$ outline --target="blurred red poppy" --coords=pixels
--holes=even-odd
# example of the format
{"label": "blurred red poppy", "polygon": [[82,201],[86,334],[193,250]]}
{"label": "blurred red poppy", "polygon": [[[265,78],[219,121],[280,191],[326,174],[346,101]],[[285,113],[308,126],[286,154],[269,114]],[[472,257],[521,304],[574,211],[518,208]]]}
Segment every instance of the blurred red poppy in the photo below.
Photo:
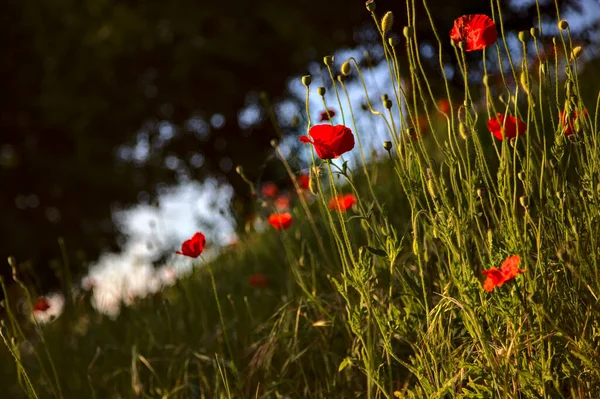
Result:
{"label": "blurred red poppy", "polygon": [[274,202],[274,206],[279,210],[285,210],[290,208],[290,201],[291,203],[290,196],[287,194],[282,194],[276,198]]}
{"label": "blurred red poppy", "polygon": [[499,268],[492,267],[488,270],[484,270],[483,273],[486,277],[483,288],[490,293],[495,287],[500,287],[505,283],[515,278],[520,273],[525,273],[525,270],[518,269],[520,261],[520,255],[512,255],[505,260]]}
{"label": "blurred red poppy", "polygon": [[262,186],[261,192],[264,197],[271,198],[275,197],[279,191],[279,189],[277,185],[273,183],[267,183]]}
{"label": "blurred red poppy", "polygon": [[328,206],[329,209],[335,210],[339,212],[344,212],[351,208],[354,203],[356,203],[356,197],[352,194],[348,194],[344,195],[339,195],[336,197],[332,198]]}
{"label": "blurred red poppy", "polygon": [[[567,116],[564,111],[560,111],[559,116],[560,123],[559,127],[561,130],[564,129],[564,135],[568,136],[578,131],[577,121],[580,115],[574,110],[573,110],[568,121],[567,120]],[[587,110],[583,110],[583,116],[587,116],[588,114]]]}
{"label": "blurred red poppy", "polygon": [[479,14],[462,15],[454,21],[454,25],[450,33],[451,40],[458,46],[462,41],[464,51],[472,51],[481,50],[495,43],[498,39],[498,35],[495,24],[491,18],[485,15]]}
{"label": "blurred red poppy", "polygon": [[264,274],[260,273],[252,274],[249,278],[249,285],[255,288],[267,288],[268,286],[268,279]]}
{"label": "blurred red poppy", "polygon": [[353,150],[355,143],[353,134],[350,128],[343,125],[339,125],[333,126],[328,124],[314,125],[309,132],[309,136],[300,136],[299,140],[303,143],[309,143],[314,146],[318,156],[322,159],[333,159],[338,157],[348,151]]}
{"label": "blurred red poppy", "polygon": [[503,127],[504,129],[504,135],[508,140],[513,139],[519,135],[524,134],[527,128],[526,124],[521,120],[510,115],[506,119],[504,114],[498,113],[497,116],[490,119],[487,124],[489,130],[498,140],[503,141]]}
{"label": "blurred red poppy", "polygon": [[184,241],[182,245],[181,250],[175,253],[193,258],[197,258],[203,251],[205,244],[205,236],[201,233],[197,231],[191,239]]}
{"label": "blurred red poppy", "polygon": [[309,182],[310,184],[309,176],[307,175],[301,175],[297,177],[297,181],[300,188],[305,190],[309,189]]}
{"label": "blurred red poppy", "polygon": [[44,312],[50,308],[50,305],[48,301],[45,297],[40,297],[35,303],[33,307],[34,312]]}
{"label": "blurred red poppy", "polygon": [[288,229],[292,223],[292,215],[288,212],[283,213],[275,213],[270,215],[268,221],[276,230]]}
{"label": "blurred red poppy", "polygon": [[451,109],[449,100],[445,98],[443,98],[437,101],[437,103],[438,107],[442,113],[447,114],[450,112],[450,108]]}
{"label": "blurred red poppy", "polygon": [[336,111],[332,109],[327,109],[329,110],[323,111],[320,113],[319,122],[329,121],[330,117],[332,118],[336,115]]}

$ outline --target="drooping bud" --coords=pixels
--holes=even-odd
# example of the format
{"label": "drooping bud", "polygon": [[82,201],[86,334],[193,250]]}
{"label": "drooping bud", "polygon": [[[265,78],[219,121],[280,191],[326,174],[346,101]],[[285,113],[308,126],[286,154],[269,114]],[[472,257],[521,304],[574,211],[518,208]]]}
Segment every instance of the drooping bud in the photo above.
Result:
{"label": "drooping bud", "polygon": [[382,102],[384,102],[388,100],[389,96],[386,94],[382,94],[384,95],[381,95]]}
{"label": "drooping bud", "polygon": [[524,171],[520,171],[517,175],[518,179],[524,182],[526,178],[526,175]]}
{"label": "drooping bud", "polygon": [[520,42],[525,43],[529,38],[529,33],[526,31],[519,31],[518,34],[518,38]]}
{"label": "drooping bud", "polygon": [[529,197],[525,195],[519,198],[519,201],[522,207],[523,206],[526,210],[529,206]]}
{"label": "drooping bud", "polygon": [[346,76],[350,74],[351,70],[351,68],[350,59],[349,59],[343,63],[340,70],[341,70],[342,75]]}
{"label": "drooping bud", "polygon": [[383,17],[381,23],[381,27],[383,35],[386,35],[391,29],[393,25],[394,19],[392,11],[388,11]]}
{"label": "drooping bud", "polygon": [[406,39],[408,39],[412,38],[413,34],[413,28],[410,26],[405,26],[403,29],[403,34]]}
{"label": "drooping bud", "polygon": [[306,75],[302,76],[302,84],[307,87],[310,86],[310,85],[312,81],[311,75]]}
{"label": "drooping bud", "polygon": [[334,58],[334,56],[332,55],[327,55],[329,56],[325,56],[323,59],[324,64],[329,67],[333,66]]}
{"label": "drooping bud", "polygon": [[538,29],[534,27],[533,26],[530,30],[530,35],[535,38],[539,33]]}
{"label": "drooping bud", "polygon": [[572,61],[578,59],[582,53],[583,49],[582,46],[578,46],[574,48],[571,53],[571,59]]}
{"label": "drooping bud", "polygon": [[242,166],[241,165],[237,165],[235,169],[237,174],[241,176],[245,175],[244,174],[244,171]]}
{"label": "drooping bud", "polygon": [[386,151],[390,152],[392,148],[392,142],[390,141],[384,141],[383,146]]}
{"label": "drooping bud", "polygon": [[388,42],[391,47],[395,47],[398,43],[398,39],[395,37],[390,37],[388,40]]}
{"label": "drooping bud", "polygon": [[278,141],[276,139],[272,139],[270,142],[270,145],[274,148],[276,148],[278,144]]}
{"label": "drooping bud", "polygon": [[366,7],[369,12],[374,12],[376,7],[375,1],[373,0],[368,0],[366,3]]}
{"label": "drooping bud", "polygon": [[317,93],[321,96],[324,96],[326,92],[326,88],[321,86],[317,89]]}
{"label": "drooping bud", "polygon": [[470,136],[470,132],[467,126],[464,122],[460,122],[459,125],[459,133],[461,137],[463,140],[467,140]]}
{"label": "drooping bud", "polygon": [[393,104],[391,100],[390,99],[386,99],[388,100],[385,100],[383,104],[385,108],[389,110],[390,109],[392,108]]}
{"label": "drooping bud", "polygon": [[561,30],[565,30],[568,29],[569,25],[567,21],[565,20],[560,20],[558,24],[558,28]]}

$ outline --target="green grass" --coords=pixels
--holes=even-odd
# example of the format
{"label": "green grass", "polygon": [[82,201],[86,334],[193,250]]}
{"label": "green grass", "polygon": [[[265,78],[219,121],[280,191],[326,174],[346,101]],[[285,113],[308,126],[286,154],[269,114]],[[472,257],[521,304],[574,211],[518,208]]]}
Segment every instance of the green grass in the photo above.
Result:
{"label": "green grass", "polygon": [[[76,295],[72,306],[54,322],[40,327],[23,320],[13,302],[4,302],[9,316],[3,323],[2,334],[5,344],[0,385],[9,397],[119,398],[128,397],[167,398],[593,398],[600,397],[600,164],[595,80],[578,72],[578,61],[567,58],[573,48],[567,29],[556,40],[563,49],[554,59],[541,60],[542,70],[516,66],[496,74],[525,83],[509,86],[510,98],[489,84],[471,80],[462,97],[451,98],[455,110],[446,118],[435,109],[427,78],[420,68],[415,38],[408,33],[410,74],[409,88],[389,87],[389,104],[368,104],[375,120],[387,130],[393,147],[385,160],[361,164],[354,171],[312,158],[320,168],[317,193],[307,204],[297,200],[291,229],[251,234],[208,264],[200,262],[194,272],[170,288],[124,309],[115,321],[93,312],[87,295]],[[497,112],[512,114],[527,122],[528,132],[514,141],[494,141],[485,124]],[[498,267],[506,257],[517,254],[526,272],[490,292],[484,291],[482,270]],[[337,192],[355,192],[358,202],[350,212],[338,213],[327,210],[328,200]],[[573,125],[577,132],[566,138],[557,117],[560,110],[589,111]],[[383,40],[393,82],[408,71],[397,67],[395,49]],[[268,289],[250,288],[247,278],[257,271],[269,277]],[[416,140],[409,139],[419,116],[428,119],[428,134]],[[406,117],[393,121],[385,106],[396,107],[400,102],[407,105]],[[486,48],[488,72],[498,51],[499,44]],[[341,102],[346,105],[343,81],[337,84]],[[349,123],[353,115],[344,116],[359,140],[362,132]],[[350,73],[362,80],[361,73],[352,62]],[[455,55],[467,66],[458,47]],[[541,47],[538,36],[529,41]],[[306,94],[316,95],[311,85]]]}

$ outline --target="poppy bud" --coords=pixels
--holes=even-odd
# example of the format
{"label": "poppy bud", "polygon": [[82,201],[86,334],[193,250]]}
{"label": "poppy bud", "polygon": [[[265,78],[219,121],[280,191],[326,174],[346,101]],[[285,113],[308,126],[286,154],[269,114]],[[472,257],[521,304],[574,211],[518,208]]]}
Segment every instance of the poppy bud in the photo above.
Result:
{"label": "poppy bud", "polygon": [[275,148],[277,147],[278,143],[276,139],[273,139],[270,141],[270,145]]}
{"label": "poppy bud", "polygon": [[334,60],[334,56],[330,55],[323,57],[323,61],[326,66],[331,67],[333,64]]}
{"label": "poppy bud", "polygon": [[519,179],[519,180],[524,181],[525,181],[526,177],[526,176],[525,172],[522,171],[517,174],[517,175]]}
{"label": "poppy bud", "polygon": [[390,152],[392,148],[392,144],[391,141],[384,141],[383,146],[385,150],[389,152],[389,150]]}
{"label": "poppy bud", "polygon": [[413,28],[410,26],[405,26],[403,29],[403,33],[404,37],[408,40],[409,39],[413,36]]}
{"label": "poppy bud", "polygon": [[366,3],[366,7],[369,12],[374,12],[376,7],[375,1],[373,0],[368,0]]}
{"label": "poppy bud", "polygon": [[558,24],[558,28],[561,30],[565,30],[568,29],[569,25],[567,21],[565,20],[560,20]]}
{"label": "poppy bud", "polygon": [[393,14],[390,10],[383,17],[381,23],[381,27],[383,35],[387,34],[391,29],[394,21]]}
{"label": "poppy bud", "polygon": [[520,75],[520,83],[525,93],[530,94],[530,89],[527,77],[527,75],[523,70]]}
{"label": "poppy bud", "polygon": [[571,60],[576,60],[581,55],[583,48],[582,50],[582,46],[578,46],[574,48],[571,53]]}
{"label": "poppy bud", "polygon": [[309,172],[309,188],[310,192],[314,195],[318,195],[318,180],[320,175],[320,171],[319,167],[315,166],[312,166]]}
{"label": "poppy bud", "polygon": [[433,179],[428,179],[427,182],[427,187],[428,191],[432,198],[437,198],[435,184]]}
{"label": "poppy bud", "polygon": [[322,86],[318,88],[317,91],[320,96],[324,96],[326,92],[326,91],[325,87],[322,87]]}
{"label": "poppy bud", "polygon": [[346,76],[350,74],[351,70],[351,66],[349,58],[348,60],[343,63],[341,67],[341,73]]}
{"label": "poppy bud", "polygon": [[346,76],[344,75],[338,75],[337,78],[338,82],[342,83],[346,80]]}
{"label": "poppy bud", "polygon": [[518,34],[518,39],[523,43],[525,43],[528,39],[529,37],[528,32],[524,31],[519,31]]}
{"label": "poppy bud", "polygon": [[530,30],[530,34],[532,37],[536,37],[537,36],[539,32],[537,28],[533,27]]}
{"label": "poppy bud", "polygon": [[464,100],[463,104],[466,108],[470,108],[471,106],[471,100],[467,98],[467,99]]}
{"label": "poppy bud", "polygon": [[387,99],[389,100],[385,100],[383,105],[384,105],[385,108],[389,110],[390,109],[391,109],[393,105],[391,100]]}
{"label": "poppy bud", "polygon": [[529,197],[524,195],[519,198],[520,205],[527,209],[529,205]]}
{"label": "poppy bud", "polygon": [[388,40],[388,42],[391,47],[395,47],[398,43],[398,41],[396,37],[390,37]]}
{"label": "poppy bud", "polygon": [[307,87],[310,86],[310,85],[312,81],[311,75],[305,75],[303,76],[302,77],[302,81],[303,85]]}
{"label": "poppy bud", "polygon": [[459,133],[461,137],[463,140],[467,140],[469,138],[470,134],[470,133],[465,123],[464,122],[460,122],[459,127]]}
{"label": "poppy bud", "polygon": [[241,176],[242,176],[244,175],[244,171],[242,166],[241,165],[237,165],[235,170],[237,171],[235,172]]}
{"label": "poppy bud", "polygon": [[387,94],[383,94],[381,97],[382,101],[383,102],[387,101],[389,97],[388,96]]}
{"label": "poppy bud", "polygon": [[482,187],[477,189],[477,196],[482,200],[486,193],[486,189]]}
{"label": "poppy bud", "polygon": [[483,84],[487,87],[489,87],[490,76],[486,74],[483,77]]}

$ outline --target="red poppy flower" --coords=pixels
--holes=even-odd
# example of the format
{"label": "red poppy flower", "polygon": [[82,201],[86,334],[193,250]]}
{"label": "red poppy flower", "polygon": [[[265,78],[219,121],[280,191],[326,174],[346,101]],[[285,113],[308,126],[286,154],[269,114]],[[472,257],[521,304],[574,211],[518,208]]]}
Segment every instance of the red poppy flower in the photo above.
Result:
{"label": "red poppy flower", "polygon": [[309,189],[309,182],[310,184],[309,176],[307,175],[301,175],[297,177],[297,181],[301,189],[305,189],[305,190]]}
{"label": "red poppy flower", "polygon": [[[579,116],[577,112],[573,110],[570,117],[567,122],[567,117],[564,111],[560,111],[559,116],[560,122],[559,126],[561,130],[565,128],[564,133],[567,137],[577,130],[576,122]],[[586,116],[588,115],[587,110],[583,110],[583,115]]]}
{"label": "red poppy flower", "polygon": [[[329,110],[323,111],[320,113],[319,122],[329,121],[331,116],[332,119],[336,114],[335,110],[331,109],[327,109]],[[329,116],[328,114],[329,112]]]}
{"label": "red poppy flower", "polygon": [[450,33],[450,37],[457,46],[462,42],[464,47],[464,51],[472,51],[481,50],[497,42],[498,36],[495,24],[491,18],[485,15],[479,14],[462,15],[454,21],[454,25]]}
{"label": "red poppy flower", "polygon": [[50,308],[50,305],[48,301],[45,297],[40,297],[35,303],[33,307],[34,312],[44,312]]}
{"label": "red poppy flower", "polygon": [[260,273],[252,274],[249,278],[249,285],[255,288],[267,288],[268,286],[268,279],[265,275]]}
{"label": "red poppy flower", "polygon": [[276,230],[288,229],[292,223],[292,217],[290,213],[286,212],[284,213],[275,213],[270,215],[268,221]]}
{"label": "red poppy flower", "polygon": [[505,260],[499,268],[492,267],[488,270],[484,270],[483,273],[486,277],[483,288],[490,293],[495,287],[500,287],[505,283],[515,278],[520,273],[525,273],[525,270],[518,269],[520,261],[520,255],[512,255]]}
{"label": "red poppy flower", "polygon": [[277,197],[275,201],[274,200],[274,205],[277,209],[282,210],[289,209],[290,205],[290,196],[286,194]]}
{"label": "red poppy flower", "polygon": [[503,127],[504,129],[504,135],[508,140],[513,139],[519,135],[524,134],[526,131],[527,127],[525,123],[519,119],[509,115],[505,120],[505,115],[498,113],[496,117],[489,120],[487,125],[490,132],[493,133],[496,138],[501,141],[503,140]]}
{"label": "red poppy flower", "polygon": [[263,196],[268,198],[272,198],[276,196],[279,190],[278,186],[276,184],[272,183],[267,183],[262,186],[261,192]]}
{"label": "red poppy flower", "polygon": [[191,239],[184,241],[182,245],[181,250],[175,253],[193,258],[197,258],[203,251],[205,244],[205,236],[201,233],[197,231]]}
{"label": "red poppy flower", "polygon": [[354,203],[356,203],[356,197],[352,194],[348,194],[344,195],[339,195],[336,197],[332,198],[328,206],[329,209],[335,210],[339,212],[344,212],[351,208]]}
{"label": "red poppy flower", "polygon": [[333,159],[338,157],[348,151],[353,150],[355,143],[353,134],[350,128],[343,125],[339,125],[333,126],[328,124],[314,125],[309,132],[309,136],[300,136],[300,142],[313,144],[318,156],[322,159]]}

